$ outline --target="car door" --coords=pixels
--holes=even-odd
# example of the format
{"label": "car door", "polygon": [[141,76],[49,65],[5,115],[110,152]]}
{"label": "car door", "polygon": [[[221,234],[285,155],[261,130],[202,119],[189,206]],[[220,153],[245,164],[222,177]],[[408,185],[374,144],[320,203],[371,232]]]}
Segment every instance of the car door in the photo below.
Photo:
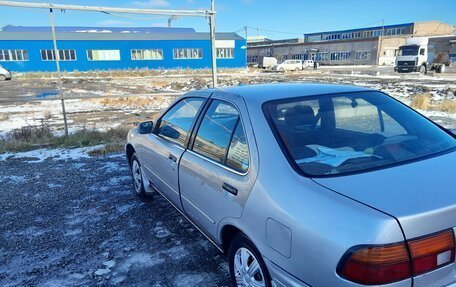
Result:
{"label": "car door", "polygon": [[258,162],[255,141],[245,105],[241,97],[228,95],[222,92],[215,92],[212,96],[199,120],[188,149],[183,156],[180,164],[179,182],[183,209],[191,219],[205,231],[207,235],[215,240],[219,222],[227,217],[239,218],[257,176]]}
{"label": "car door", "polygon": [[157,122],[153,133],[146,135],[147,139],[143,141],[144,145],[139,151],[141,162],[144,168],[144,172],[153,186],[172,202],[177,207],[181,208],[178,184],[178,167],[179,161],[187,146],[190,137],[190,133],[199,112],[206,100],[204,97],[188,96],[174,103],[163,115]]}

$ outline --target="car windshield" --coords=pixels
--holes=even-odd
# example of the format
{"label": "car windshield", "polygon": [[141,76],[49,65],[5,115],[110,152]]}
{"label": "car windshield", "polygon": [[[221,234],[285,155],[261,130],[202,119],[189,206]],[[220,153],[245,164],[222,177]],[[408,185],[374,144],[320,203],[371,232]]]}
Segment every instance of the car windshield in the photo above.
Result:
{"label": "car windshield", "polygon": [[359,92],[348,94],[326,95],[315,97],[294,98],[267,102],[263,107],[266,116],[283,149],[293,164],[306,174],[312,176],[327,176],[366,171],[390,166],[452,151],[456,149],[456,139],[425,118],[404,105],[380,92]]}
{"label": "car windshield", "polygon": [[399,56],[414,56],[418,55],[418,47],[416,46],[403,46],[405,47],[401,47],[399,51]]}

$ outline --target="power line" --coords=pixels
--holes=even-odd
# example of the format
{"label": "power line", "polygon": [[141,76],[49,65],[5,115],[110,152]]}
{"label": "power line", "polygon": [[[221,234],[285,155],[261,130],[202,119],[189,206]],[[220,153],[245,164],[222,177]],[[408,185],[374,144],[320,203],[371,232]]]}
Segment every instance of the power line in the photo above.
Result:
{"label": "power line", "polygon": [[249,29],[258,31],[262,31],[272,33],[282,34],[297,35],[303,35],[303,33],[289,32],[266,29],[257,27],[255,27],[246,26],[241,29],[237,31],[245,30],[246,28]]}

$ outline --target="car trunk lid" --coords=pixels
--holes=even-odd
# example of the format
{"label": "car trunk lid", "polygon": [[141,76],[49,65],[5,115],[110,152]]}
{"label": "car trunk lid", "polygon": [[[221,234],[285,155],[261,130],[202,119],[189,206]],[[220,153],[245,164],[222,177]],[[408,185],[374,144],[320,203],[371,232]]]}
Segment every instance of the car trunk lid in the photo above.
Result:
{"label": "car trunk lid", "polygon": [[[429,235],[444,230],[453,229],[456,225],[456,151],[444,155],[408,164],[360,174],[327,178],[314,178],[314,181],[336,192],[379,210],[396,218],[400,224],[407,240]],[[456,272],[453,264],[415,277],[414,282],[415,287],[427,287],[456,286]]]}
{"label": "car trunk lid", "polygon": [[450,153],[424,160],[389,168],[358,174],[337,177],[313,178],[316,182],[330,189],[388,214],[398,219],[408,240],[409,239],[429,234],[456,226],[456,152]]}

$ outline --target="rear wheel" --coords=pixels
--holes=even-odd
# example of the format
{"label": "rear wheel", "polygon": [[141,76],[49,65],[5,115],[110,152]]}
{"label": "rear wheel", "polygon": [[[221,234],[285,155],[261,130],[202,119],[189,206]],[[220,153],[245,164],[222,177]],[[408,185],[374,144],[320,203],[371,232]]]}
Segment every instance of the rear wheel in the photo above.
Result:
{"label": "rear wheel", "polygon": [[245,287],[272,287],[269,273],[260,253],[249,239],[244,235],[238,235],[233,239],[228,253],[230,274],[231,276],[232,285],[238,287],[242,286]]}
{"label": "rear wheel", "polygon": [[444,64],[443,64],[439,66],[438,67],[436,70],[437,73],[444,73],[446,68]]}
{"label": "rear wheel", "polygon": [[142,168],[140,163],[136,155],[136,153],[134,153],[131,158],[131,162],[130,163],[133,181],[134,189],[137,195],[140,196],[145,196],[145,191],[143,179],[142,174]]}

